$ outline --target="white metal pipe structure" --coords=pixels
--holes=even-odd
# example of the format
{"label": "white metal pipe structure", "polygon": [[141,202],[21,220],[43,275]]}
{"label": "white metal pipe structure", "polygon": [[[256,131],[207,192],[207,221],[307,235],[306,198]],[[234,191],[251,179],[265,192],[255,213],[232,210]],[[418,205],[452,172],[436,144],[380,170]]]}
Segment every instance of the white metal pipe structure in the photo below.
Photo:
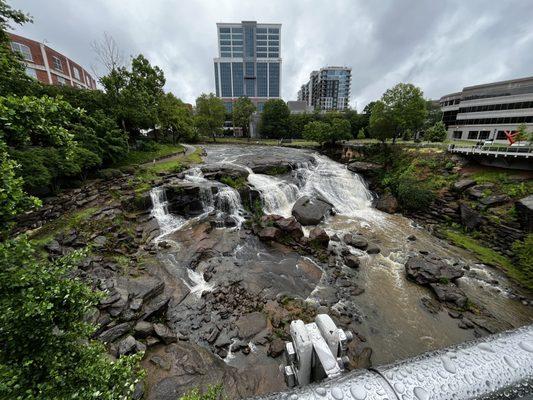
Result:
{"label": "white metal pipe structure", "polygon": [[293,390],[261,397],[265,400],[295,400],[299,399],[330,400],[447,400],[502,399],[533,398],[533,324],[516,330],[502,333],[458,345],[445,349],[427,353],[402,362],[369,370],[359,370],[348,373],[340,377],[309,385]]}

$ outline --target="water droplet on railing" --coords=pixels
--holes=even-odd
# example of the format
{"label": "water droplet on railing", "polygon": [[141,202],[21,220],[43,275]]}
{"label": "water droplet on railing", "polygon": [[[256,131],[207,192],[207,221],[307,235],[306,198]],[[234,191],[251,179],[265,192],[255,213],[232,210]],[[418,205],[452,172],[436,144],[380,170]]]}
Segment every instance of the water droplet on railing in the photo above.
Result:
{"label": "water droplet on railing", "polygon": [[424,389],[420,387],[415,387],[414,389],[414,393],[417,399],[420,400],[428,400],[429,398],[430,397],[428,392]]}
{"label": "water droplet on railing", "polygon": [[366,398],[367,394],[366,390],[362,387],[358,385],[352,385],[350,388],[350,392],[353,397],[357,400],[363,400]]}

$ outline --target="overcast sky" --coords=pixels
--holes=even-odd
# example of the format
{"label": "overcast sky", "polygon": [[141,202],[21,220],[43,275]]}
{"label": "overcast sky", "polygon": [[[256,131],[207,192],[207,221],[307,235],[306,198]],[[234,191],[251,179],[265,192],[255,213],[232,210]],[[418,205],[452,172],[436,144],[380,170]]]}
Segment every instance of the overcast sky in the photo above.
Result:
{"label": "overcast sky", "polygon": [[465,86],[533,75],[533,2],[529,0],[488,1],[484,0],[381,0],[377,1],[359,0],[146,0],[8,0],[9,4],[30,13],[34,19],[34,23],[15,28],[16,32],[47,44],[90,69],[97,62],[89,44],[107,33],[114,37],[126,57],[143,53],[151,62],[163,68],[166,79],[166,89],[190,103],[202,92],[214,92],[213,58],[217,53],[216,22],[239,22],[243,20],[254,20],[265,23],[282,23],[281,45],[282,67],[282,97],[286,100],[294,100],[300,85],[306,81],[311,71],[327,65],[346,65],[352,67],[351,106],[361,111],[365,104],[380,97],[385,90],[399,82],[411,82],[421,87],[427,98],[438,98],[444,94],[460,90]]}

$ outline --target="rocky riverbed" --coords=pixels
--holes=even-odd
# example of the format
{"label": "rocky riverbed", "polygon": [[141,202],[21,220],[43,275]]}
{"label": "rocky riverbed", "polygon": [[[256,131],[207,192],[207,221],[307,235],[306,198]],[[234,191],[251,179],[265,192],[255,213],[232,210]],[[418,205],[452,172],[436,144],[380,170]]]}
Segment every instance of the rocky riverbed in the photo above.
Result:
{"label": "rocky riverbed", "polygon": [[[182,173],[164,175],[153,181],[150,192],[135,193],[130,176],[93,184],[80,191],[48,203],[48,220],[62,212],[57,204],[68,204],[69,211],[87,210],[83,223],[54,230],[45,247],[51,258],[91,244],[91,254],[80,263],[79,275],[107,294],[90,318],[99,328],[94,337],[106,342],[113,357],[144,351],[145,383],[138,387],[137,396],[152,399],[175,399],[192,387],[222,383],[230,399],[282,390],[284,385],[279,366],[291,319],[312,320],[317,313],[328,313],[342,327],[356,334],[349,348],[350,369],[385,363],[480,336],[533,322],[533,306],[527,294],[521,293],[497,270],[475,263],[468,253],[439,240],[407,218],[378,211],[372,206],[373,198],[362,179],[342,165],[311,151],[272,147],[206,146],[205,163]],[[37,226],[38,216],[25,216],[27,226]]]}

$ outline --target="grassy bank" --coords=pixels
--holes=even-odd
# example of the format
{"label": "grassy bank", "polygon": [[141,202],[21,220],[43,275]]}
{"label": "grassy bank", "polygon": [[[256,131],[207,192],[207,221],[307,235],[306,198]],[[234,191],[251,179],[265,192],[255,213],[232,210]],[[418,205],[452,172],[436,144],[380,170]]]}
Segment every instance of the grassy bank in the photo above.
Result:
{"label": "grassy bank", "polygon": [[164,144],[155,143],[151,144],[149,149],[143,150],[134,150],[129,152],[126,157],[119,162],[113,165],[111,168],[116,168],[131,165],[148,163],[149,162],[176,154],[185,152],[185,148],[181,145]]}

